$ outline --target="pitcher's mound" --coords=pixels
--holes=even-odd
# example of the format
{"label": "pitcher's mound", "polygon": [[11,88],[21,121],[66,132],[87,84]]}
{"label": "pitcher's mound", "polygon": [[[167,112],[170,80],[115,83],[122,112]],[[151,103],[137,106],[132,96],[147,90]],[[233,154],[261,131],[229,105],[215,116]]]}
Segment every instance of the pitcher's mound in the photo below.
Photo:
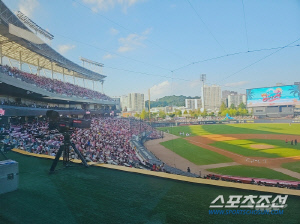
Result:
{"label": "pitcher's mound", "polygon": [[272,145],[258,144],[254,144],[250,145],[251,148],[258,149],[267,149],[274,148],[274,146]]}

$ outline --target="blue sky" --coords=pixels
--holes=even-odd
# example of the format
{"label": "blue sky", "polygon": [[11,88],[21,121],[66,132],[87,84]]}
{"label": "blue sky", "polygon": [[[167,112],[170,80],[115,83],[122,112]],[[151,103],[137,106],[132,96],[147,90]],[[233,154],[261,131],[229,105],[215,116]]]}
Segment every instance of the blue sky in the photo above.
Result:
{"label": "blue sky", "polygon": [[[271,1],[239,0],[232,1],[176,0],[170,1],[144,0],[15,0],[2,0],[13,11],[19,10],[28,15],[32,20],[55,36],[51,46],[73,61],[80,64],[79,57],[81,56],[104,64],[103,74],[107,76],[104,86],[105,93],[111,96],[118,96],[132,92],[146,93],[151,87],[152,99],[171,94],[193,96],[200,95],[200,74],[207,74],[207,84],[218,84],[222,86],[222,90],[232,90],[245,93],[244,89],[271,86],[279,82],[286,84],[292,84],[296,81],[300,81],[299,75],[300,67],[300,47],[292,47],[300,42],[300,20],[300,1],[284,0]],[[273,48],[287,46],[277,49],[238,54],[204,62],[191,63],[234,53]]]}

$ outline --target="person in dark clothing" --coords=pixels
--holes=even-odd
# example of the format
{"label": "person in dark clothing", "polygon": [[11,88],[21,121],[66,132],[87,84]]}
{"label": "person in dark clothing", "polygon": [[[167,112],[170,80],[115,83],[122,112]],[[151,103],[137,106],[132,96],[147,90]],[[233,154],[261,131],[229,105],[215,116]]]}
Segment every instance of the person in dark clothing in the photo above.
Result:
{"label": "person in dark clothing", "polygon": [[291,142],[291,145],[293,145],[293,139]]}
{"label": "person in dark clothing", "polygon": [[190,167],[188,167],[187,170],[187,172],[191,173],[190,172]]}
{"label": "person in dark clothing", "polygon": [[295,145],[297,145],[297,139],[295,139]]}

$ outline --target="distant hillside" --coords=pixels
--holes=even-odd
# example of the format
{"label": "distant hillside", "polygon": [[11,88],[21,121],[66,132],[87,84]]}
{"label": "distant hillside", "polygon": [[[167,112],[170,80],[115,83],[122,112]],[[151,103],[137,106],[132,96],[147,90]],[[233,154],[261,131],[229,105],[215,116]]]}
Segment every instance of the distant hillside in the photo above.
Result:
{"label": "distant hillside", "polygon": [[[185,99],[197,99],[201,98],[197,96],[195,97],[189,97],[181,95],[179,96],[172,95],[174,96],[166,96],[161,98],[156,101],[150,101],[150,106],[151,108],[156,107],[174,106],[185,106]],[[145,103],[145,107],[148,108],[148,99]]]}

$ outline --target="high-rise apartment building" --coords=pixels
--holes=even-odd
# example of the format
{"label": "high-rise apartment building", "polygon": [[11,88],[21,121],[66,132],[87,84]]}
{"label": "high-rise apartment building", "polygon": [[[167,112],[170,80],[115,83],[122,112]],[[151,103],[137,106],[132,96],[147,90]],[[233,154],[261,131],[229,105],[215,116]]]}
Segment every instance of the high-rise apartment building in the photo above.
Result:
{"label": "high-rise apartment building", "polygon": [[130,93],[126,96],[122,96],[120,99],[121,106],[123,111],[124,111],[126,107],[127,111],[132,111],[141,112],[144,108],[145,107],[144,94],[136,93]]}
{"label": "high-rise apartment building", "polygon": [[219,109],[221,105],[221,87],[217,85],[214,85],[210,86],[204,85],[203,93],[204,101],[204,109],[208,110],[209,111],[215,111]]}
{"label": "high-rise apartment building", "polygon": [[221,102],[224,102],[227,107],[231,105],[228,105],[228,96],[233,94],[234,95],[239,93],[237,92],[228,90],[224,90],[223,92],[222,90],[222,95]]}
{"label": "high-rise apartment building", "polygon": [[228,96],[228,106],[229,108],[232,104],[236,107],[237,107],[243,102],[246,106],[246,95],[244,94],[231,94],[229,95]]}
{"label": "high-rise apartment building", "polygon": [[120,97],[120,103],[122,112],[123,111],[127,111],[128,105],[128,96],[126,95],[124,95]]}
{"label": "high-rise apartment building", "polygon": [[185,99],[185,108],[193,110],[201,109],[202,107],[202,103],[201,99]]}

